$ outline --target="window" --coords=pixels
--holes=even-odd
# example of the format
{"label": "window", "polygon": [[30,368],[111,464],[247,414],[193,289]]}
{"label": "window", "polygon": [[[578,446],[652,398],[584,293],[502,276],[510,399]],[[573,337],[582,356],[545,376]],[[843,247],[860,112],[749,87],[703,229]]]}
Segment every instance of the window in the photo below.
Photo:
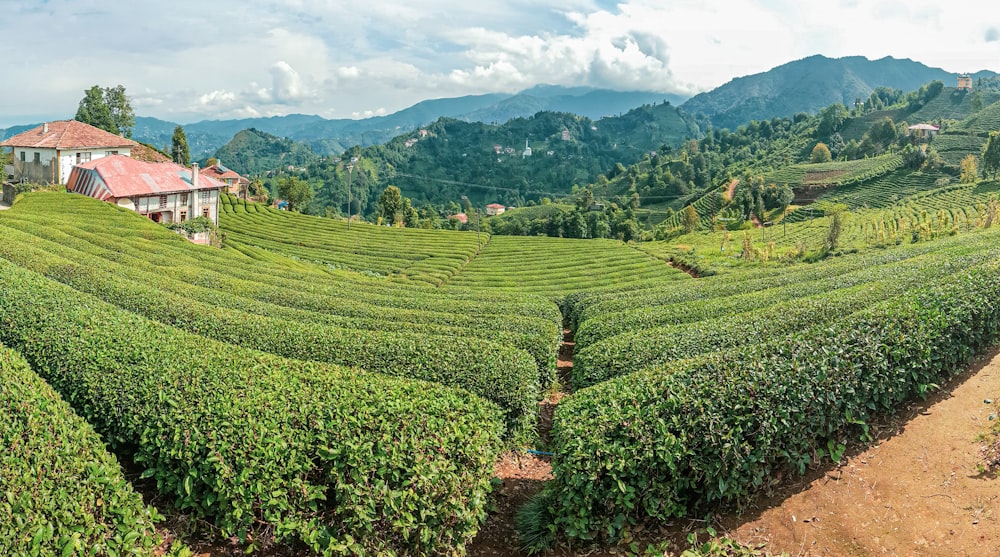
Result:
{"label": "window", "polygon": [[119,151],[115,150],[111,150],[113,151],[106,151],[105,154],[107,156],[113,155],[117,155]]}
{"label": "window", "polygon": [[26,153],[25,151],[21,151],[20,154],[20,160],[21,162],[25,162],[26,160]]}
{"label": "window", "polygon": [[77,152],[76,155],[76,163],[79,164],[85,162],[91,162],[91,152]]}
{"label": "window", "polygon": [[33,152],[33,162],[38,163],[42,162],[41,161],[39,152],[35,152],[34,154]]}
{"label": "window", "polygon": [[163,209],[167,207],[167,202],[168,198],[166,195],[163,195],[159,196],[159,209]]}
{"label": "window", "polygon": [[188,193],[185,192],[180,194],[180,204],[185,205],[189,204],[188,203]]}
{"label": "window", "polygon": [[204,207],[202,210],[202,216],[206,218],[210,218],[210,210],[208,207]]}
{"label": "window", "polygon": [[212,191],[210,190],[204,190],[200,192],[200,196],[201,202],[205,203],[211,201],[211,197]]}
{"label": "window", "polygon": [[180,214],[179,218],[179,222],[185,222],[187,219],[187,211],[181,211]]}

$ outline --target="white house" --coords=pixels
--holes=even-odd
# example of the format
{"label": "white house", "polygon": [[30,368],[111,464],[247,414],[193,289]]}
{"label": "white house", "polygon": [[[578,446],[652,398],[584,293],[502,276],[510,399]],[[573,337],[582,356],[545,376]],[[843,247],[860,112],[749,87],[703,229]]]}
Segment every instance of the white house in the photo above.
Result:
{"label": "white house", "polygon": [[126,156],[117,155],[105,157],[75,166],[67,183],[67,190],[113,203],[137,212],[161,223],[180,222],[199,216],[207,217],[218,225],[219,194],[227,185],[199,173],[197,163],[191,169],[170,162],[152,163],[136,160]]}
{"label": "white house", "polygon": [[209,177],[225,184],[227,188],[228,193],[234,196],[241,196],[246,197],[248,187],[250,183],[249,179],[228,168],[223,166],[221,162],[202,168],[200,171],[201,175]]}
{"label": "white house", "polygon": [[130,156],[132,148],[138,145],[136,142],[75,120],[65,120],[46,123],[0,142],[0,147],[10,147],[14,158],[15,178],[23,178],[28,181],[66,184],[74,166],[114,154]]}
{"label": "white house", "polygon": [[506,209],[505,205],[493,203],[486,206],[486,216],[492,216],[499,215],[504,213]]}

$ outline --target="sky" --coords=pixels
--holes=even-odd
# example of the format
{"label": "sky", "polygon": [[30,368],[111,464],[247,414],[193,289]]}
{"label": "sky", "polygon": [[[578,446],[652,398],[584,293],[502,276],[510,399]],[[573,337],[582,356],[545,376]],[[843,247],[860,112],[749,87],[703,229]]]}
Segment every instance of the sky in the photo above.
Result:
{"label": "sky", "polygon": [[1000,12],[981,0],[828,0],[822,2],[787,0],[355,0],[0,0],[5,26],[0,43],[0,127],[73,116],[86,88],[124,84],[137,114],[176,122],[314,113],[327,118],[362,118],[396,112],[422,100],[488,93],[514,93],[541,84],[693,94],[715,88],[736,77],[758,73],[810,55],[908,58],[953,72],[1000,71]]}

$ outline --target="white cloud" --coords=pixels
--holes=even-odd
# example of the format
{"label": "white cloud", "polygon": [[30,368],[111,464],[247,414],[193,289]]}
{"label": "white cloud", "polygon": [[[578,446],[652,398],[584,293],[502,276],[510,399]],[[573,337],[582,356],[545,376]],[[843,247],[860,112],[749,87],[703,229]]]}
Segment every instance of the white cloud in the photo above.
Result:
{"label": "white cloud", "polygon": [[957,72],[1000,68],[1000,21],[984,12],[977,0],[954,0],[943,6],[939,0],[845,0],[820,3],[779,0],[512,0],[501,2],[326,0],[220,0],[208,11],[202,1],[178,0],[170,4],[116,0],[51,0],[42,6],[30,0],[11,0],[4,9],[19,23],[0,33],[0,50],[14,54],[4,59],[4,81],[20,85],[0,89],[0,125],[29,122],[28,115],[70,116],[88,86],[125,84],[140,114],[183,121],[298,112],[340,117],[363,117],[396,111],[424,99],[497,91],[512,92],[541,83],[693,93],[812,54],[906,57]]}

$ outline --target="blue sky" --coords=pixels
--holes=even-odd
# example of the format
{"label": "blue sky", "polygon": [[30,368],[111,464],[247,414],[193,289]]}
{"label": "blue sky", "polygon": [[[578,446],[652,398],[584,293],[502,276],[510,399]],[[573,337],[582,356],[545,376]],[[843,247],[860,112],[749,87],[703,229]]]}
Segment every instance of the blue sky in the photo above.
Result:
{"label": "blue sky", "polygon": [[981,0],[836,1],[808,2],[785,0],[624,0],[616,3],[603,0],[423,0],[216,0],[212,1],[66,0],[0,0],[6,30],[0,37],[3,86],[0,90],[0,127],[73,115],[86,87],[124,84],[138,114],[185,123],[200,120],[306,113],[332,118],[358,118],[394,112],[426,99],[495,92],[515,92],[542,83],[691,94],[810,55],[909,58],[954,72],[1000,69],[1000,10],[984,9]]}

